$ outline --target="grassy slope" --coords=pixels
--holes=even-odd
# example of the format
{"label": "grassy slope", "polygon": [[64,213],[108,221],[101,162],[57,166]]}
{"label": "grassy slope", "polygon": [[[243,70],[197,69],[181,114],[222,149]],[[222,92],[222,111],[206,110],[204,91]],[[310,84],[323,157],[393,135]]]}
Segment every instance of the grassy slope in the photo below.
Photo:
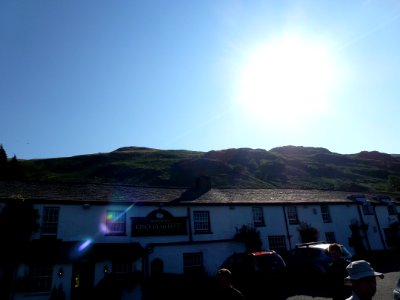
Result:
{"label": "grassy slope", "polygon": [[62,158],[20,161],[30,180],[118,183],[157,186],[191,186],[198,176],[205,175],[211,177],[213,187],[269,188],[273,187],[284,188],[312,188],[334,190],[371,191],[382,191],[386,189],[389,175],[400,176],[400,156],[375,152],[363,152],[351,155],[344,155],[331,152],[323,148],[285,146],[273,149],[269,151],[249,148],[229,149],[219,151],[201,152],[181,150],[163,150],[133,147],[120,148],[110,153],[102,153]]}

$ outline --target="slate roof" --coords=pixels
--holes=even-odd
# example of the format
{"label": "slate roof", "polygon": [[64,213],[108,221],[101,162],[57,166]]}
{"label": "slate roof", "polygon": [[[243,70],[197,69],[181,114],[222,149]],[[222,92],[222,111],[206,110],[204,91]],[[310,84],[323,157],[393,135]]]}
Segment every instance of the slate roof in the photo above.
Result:
{"label": "slate roof", "polygon": [[[222,204],[238,204],[260,203],[276,204],[289,203],[354,203],[348,196],[356,193],[337,191],[305,190],[293,189],[215,189],[202,190],[191,188],[151,187],[145,187],[125,185],[103,184],[42,183],[25,182],[0,182],[0,199],[8,200],[17,198],[41,202],[86,203],[138,203],[143,204],[166,203],[178,205],[197,204],[213,204],[217,205]],[[372,200],[379,194],[373,194],[364,194],[368,200]],[[398,195],[385,195],[391,197],[392,201],[400,202]]]}
{"label": "slate roof", "polygon": [[84,202],[148,202],[169,202],[179,197],[186,189],[164,188],[140,187],[125,185],[97,184],[45,183],[0,182],[0,198],[19,198],[37,200]]}

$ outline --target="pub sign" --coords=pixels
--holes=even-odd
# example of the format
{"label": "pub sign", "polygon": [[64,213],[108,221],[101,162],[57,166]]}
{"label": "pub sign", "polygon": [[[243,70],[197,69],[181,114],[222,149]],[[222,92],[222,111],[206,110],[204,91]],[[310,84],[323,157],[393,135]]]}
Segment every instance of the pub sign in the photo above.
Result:
{"label": "pub sign", "polygon": [[176,235],[187,235],[187,217],[173,217],[171,213],[163,209],[157,209],[148,214],[146,217],[131,217],[132,222],[131,235],[134,236],[153,236]]}

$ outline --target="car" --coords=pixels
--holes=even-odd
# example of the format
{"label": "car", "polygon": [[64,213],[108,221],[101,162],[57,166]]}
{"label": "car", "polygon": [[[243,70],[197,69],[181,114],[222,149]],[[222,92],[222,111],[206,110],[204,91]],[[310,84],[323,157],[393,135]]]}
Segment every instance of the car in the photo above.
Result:
{"label": "car", "polygon": [[[332,261],[332,259],[328,252],[329,243],[321,241],[319,242],[314,242],[297,244],[295,248],[288,251],[284,257],[287,265],[287,269],[288,273],[291,278],[305,279],[306,281],[316,283],[323,283],[327,278],[329,265]],[[353,256],[351,252],[343,245],[339,244],[342,251],[342,258],[350,262]]]}
{"label": "car", "polygon": [[400,300],[400,277],[397,281],[396,285],[393,291],[393,299],[396,300]]}
{"label": "car", "polygon": [[266,250],[264,251],[235,253],[230,256],[221,264],[220,268],[226,268],[230,270],[232,274],[232,284],[243,293],[246,299],[256,299],[259,295],[272,296],[279,293],[278,288],[282,286],[286,273],[286,264],[282,256],[273,250]]}
{"label": "car", "polygon": [[273,250],[268,250],[266,251],[235,253],[230,256],[222,263],[221,268],[226,268],[230,270],[232,274],[233,278],[242,276],[246,277],[250,275],[259,275],[269,279],[275,278],[281,276],[281,274],[285,272],[286,268],[286,264],[284,260],[278,253]]}

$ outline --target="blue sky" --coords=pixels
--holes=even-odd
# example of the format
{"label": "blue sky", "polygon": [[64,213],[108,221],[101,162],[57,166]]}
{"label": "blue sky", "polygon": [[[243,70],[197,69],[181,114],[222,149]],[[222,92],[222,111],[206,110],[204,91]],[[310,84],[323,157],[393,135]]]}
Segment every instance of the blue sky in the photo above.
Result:
{"label": "blue sky", "polygon": [[232,0],[170,1],[36,0],[2,0],[0,5],[0,141],[10,158],[13,154],[22,159],[61,157],[112,151],[124,146],[141,146],[162,149],[181,149],[203,151],[245,147],[267,149],[288,145],[322,147],[343,154],[374,150],[387,153],[400,153],[398,114],[400,110],[400,2],[396,0],[344,1],[244,1]]}

